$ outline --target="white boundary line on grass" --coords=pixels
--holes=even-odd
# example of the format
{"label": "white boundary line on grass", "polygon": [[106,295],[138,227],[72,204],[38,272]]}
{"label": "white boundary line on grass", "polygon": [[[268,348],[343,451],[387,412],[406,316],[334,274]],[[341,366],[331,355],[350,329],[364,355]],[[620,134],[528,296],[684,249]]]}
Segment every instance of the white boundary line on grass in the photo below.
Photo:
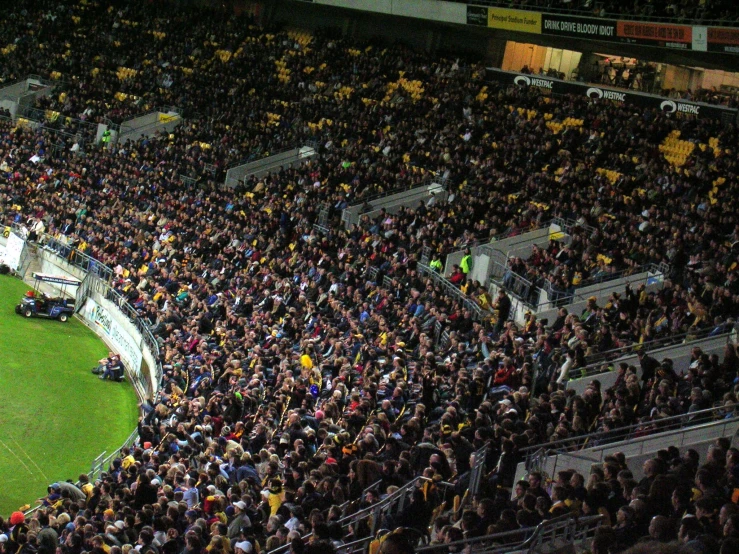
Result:
{"label": "white boundary line on grass", "polygon": [[22,464],[29,473],[30,475],[34,475],[34,474],[21,458],[11,449],[9,447],[5,442],[0,439],[0,444],[1,444]]}
{"label": "white boundary line on grass", "polygon": [[15,438],[11,436],[11,440],[17,445],[19,449],[24,455],[36,468],[44,478],[47,482],[49,479],[42,470],[33,459],[29,456],[25,450],[21,445]]}

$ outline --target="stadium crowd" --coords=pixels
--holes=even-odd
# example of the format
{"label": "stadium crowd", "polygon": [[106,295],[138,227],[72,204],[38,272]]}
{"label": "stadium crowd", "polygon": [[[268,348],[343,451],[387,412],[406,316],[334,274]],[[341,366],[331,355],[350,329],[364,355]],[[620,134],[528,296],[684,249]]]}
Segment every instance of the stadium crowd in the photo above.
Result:
{"label": "stadium crowd", "polygon": [[[94,4],[61,4],[39,1],[14,8],[19,25],[0,28],[0,34],[38,24],[42,32],[26,33],[4,57],[5,78],[59,72],[66,85],[39,107],[59,114],[40,130],[0,117],[0,213],[3,223],[26,225],[31,237],[84,252],[115,268],[113,285],[148,322],[159,342],[164,372],[161,394],[143,403],[139,446],[123,452],[98,483],[56,483],[33,516],[11,515],[2,552],[129,552],[257,552],[290,543],[293,552],[325,552],[368,531],[363,525],[343,530],[338,520],[421,474],[432,481],[389,526],[427,527],[447,481],[463,492],[473,451],[487,444],[489,474],[482,499],[438,539],[449,541],[483,532],[514,530],[569,511],[606,512],[613,523],[634,525],[614,543],[627,548],[652,515],[671,520],[657,539],[674,539],[686,511],[697,516],[684,533],[733,544],[717,516],[735,486],[736,453],[722,443],[709,454],[710,478],[697,469],[697,458],[666,453],[637,485],[620,458],[589,476],[562,471],[548,496],[538,475],[514,485],[514,470],[525,448],[563,439],[576,449],[590,430],[606,431],[600,440],[618,440],[623,426],[638,424],[638,436],[660,430],[665,418],[682,414],[701,422],[700,410],[725,402],[725,417],[735,417],[737,352],[729,343],[722,359],[696,351],[686,368],[640,353],[640,367],[619,366],[616,386],[602,391],[596,378],[581,396],[562,389],[570,371],[617,345],[693,330],[731,328],[739,299],[733,243],[737,237],[735,130],[715,122],[670,116],[587,99],[541,97],[537,91],[486,84],[481,67],[378,45],[352,45],[330,36],[266,30],[209,12],[150,17],[144,4],[108,10]],[[504,291],[494,299],[460,267],[451,280],[484,309],[483,320],[444,291],[418,260],[424,246],[439,263],[447,253],[498,236],[525,232],[555,216],[579,221],[571,242],[556,241],[510,268],[570,293],[584,281],[662,261],[671,265],[670,280],[657,293],[628,289],[600,305],[544,323],[531,316],[521,328],[509,321],[510,299]],[[147,108],[180,105],[186,120],[174,131],[106,149],[94,144],[80,121],[120,121]],[[451,197],[373,218],[365,216],[351,229],[341,230],[340,210],[372,194],[418,183],[433,176],[449,183]],[[317,159],[223,190],[223,170],[235,162],[310,140],[319,147]],[[695,146],[682,165],[667,161],[658,146],[676,134]],[[61,32],[62,26],[112,28],[111,35]],[[322,209],[329,210],[330,233],[315,230]],[[691,472],[701,493],[675,488]],[[664,504],[675,489],[679,507]],[[512,505],[504,497],[512,487],[518,496]],[[299,538],[309,531],[315,540],[305,546]],[[31,56],[40,47],[57,55]],[[119,65],[136,71],[116,76]]]}

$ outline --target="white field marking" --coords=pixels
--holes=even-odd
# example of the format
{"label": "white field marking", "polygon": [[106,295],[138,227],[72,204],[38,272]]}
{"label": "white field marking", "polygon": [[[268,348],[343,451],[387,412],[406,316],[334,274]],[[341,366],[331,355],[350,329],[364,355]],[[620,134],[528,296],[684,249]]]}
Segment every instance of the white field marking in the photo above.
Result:
{"label": "white field marking", "polygon": [[0,439],[0,444],[6,448],[25,468],[29,473],[30,475],[34,475],[32,471],[30,469],[20,457],[11,449],[8,446],[5,442]]}
{"label": "white field marking", "polygon": [[17,445],[20,450],[24,455],[36,468],[44,478],[47,482],[49,479],[42,470],[37,464],[27,453],[20,444],[15,438],[11,436],[11,440]]}

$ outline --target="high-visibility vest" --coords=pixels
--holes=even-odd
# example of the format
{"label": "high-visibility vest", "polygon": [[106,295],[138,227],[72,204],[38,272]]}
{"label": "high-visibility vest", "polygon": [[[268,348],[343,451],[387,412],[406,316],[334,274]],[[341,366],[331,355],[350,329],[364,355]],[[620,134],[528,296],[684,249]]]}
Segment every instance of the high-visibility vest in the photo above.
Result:
{"label": "high-visibility vest", "polygon": [[472,263],[472,258],[470,254],[466,254],[462,259],[460,263],[460,267],[463,273],[466,275],[470,272],[471,267]]}

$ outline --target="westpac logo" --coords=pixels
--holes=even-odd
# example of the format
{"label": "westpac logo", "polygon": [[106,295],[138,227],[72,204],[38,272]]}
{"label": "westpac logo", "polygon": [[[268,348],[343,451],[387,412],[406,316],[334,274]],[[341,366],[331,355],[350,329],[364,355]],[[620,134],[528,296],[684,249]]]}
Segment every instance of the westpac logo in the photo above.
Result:
{"label": "westpac logo", "polygon": [[91,319],[107,333],[105,334],[110,334],[111,329],[112,325],[112,319],[106,310],[98,305],[96,303],[92,310]]}
{"label": "westpac logo", "polygon": [[673,100],[664,100],[660,105],[661,111],[668,113],[676,113],[674,112],[685,113],[695,115],[699,115],[699,111],[700,107],[695,105],[672,101]]}
{"label": "westpac logo", "polygon": [[541,88],[552,89],[552,82],[553,81],[536,77],[531,77],[524,75],[519,75],[514,78],[514,84],[521,86],[533,86]]}
{"label": "westpac logo", "polygon": [[620,102],[626,102],[626,94],[614,91],[601,89],[596,87],[589,87],[586,92],[586,96],[593,99],[603,99],[612,100]]}

